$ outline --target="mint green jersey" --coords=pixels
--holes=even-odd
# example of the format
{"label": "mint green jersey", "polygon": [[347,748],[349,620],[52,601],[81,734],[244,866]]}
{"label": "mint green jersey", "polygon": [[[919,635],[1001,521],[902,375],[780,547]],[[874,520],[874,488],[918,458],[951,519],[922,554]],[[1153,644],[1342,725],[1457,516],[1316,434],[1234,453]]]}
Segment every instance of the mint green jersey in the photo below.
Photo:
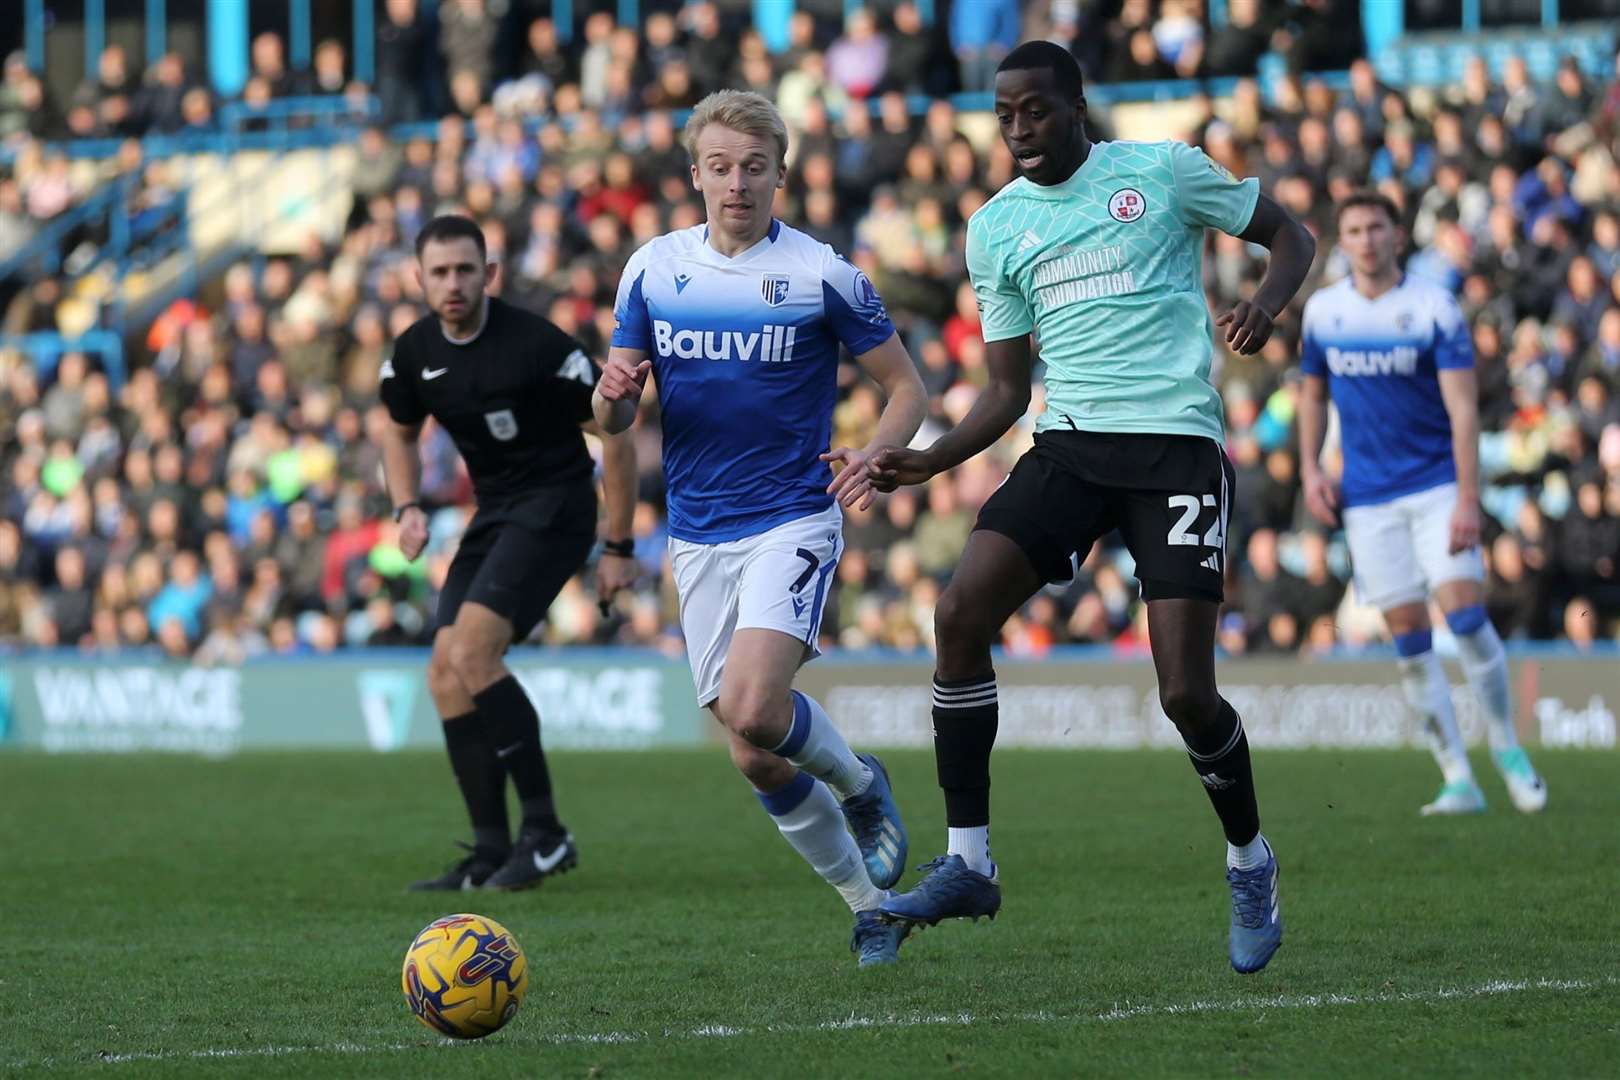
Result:
{"label": "mint green jersey", "polygon": [[1058,427],[1097,432],[1187,434],[1225,440],[1222,401],[1209,379],[1214,328],[1202,286],[1202,251],[1206,226],[1236,235],[1248,227],[1260,193],[1257,179],[1237,180],[1201,151],[1184,143],[1115,141],[1094,144],[1085,162],[1066,182],[1047,187],[1019,177],[975,212],[967,227],[966,262],[979,305],[983,338],[987,343],[1035,332],[1045,367],[1046,411],[1037,420],[1037,431]]}

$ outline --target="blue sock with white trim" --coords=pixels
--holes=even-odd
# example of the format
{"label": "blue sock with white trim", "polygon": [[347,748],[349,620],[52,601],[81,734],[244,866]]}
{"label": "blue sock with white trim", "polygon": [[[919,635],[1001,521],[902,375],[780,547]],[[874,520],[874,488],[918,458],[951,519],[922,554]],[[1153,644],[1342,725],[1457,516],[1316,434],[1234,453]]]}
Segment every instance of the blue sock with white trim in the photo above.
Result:
{"label": "blue sock with white trim", "polygon": [[1491,748],[1505,751],[1519,746],[1513,718],[1507,658],[1501,640],[1490,622],[1484,605],[1474,605],[1446,613],[1446,621],[1457,641],[1460,662],[1466,678],[1485,711],[1489,722],[1487,728]]}
{"label": "blue sock with white trim", "polygon": [[1473,780],[1473,775],[1454,715],[1450,685],[1439,659],[1432,649],[1432,632],[1426,629],[1394,636],[1402,687],[1408,703],[1421,719],[1423,734],[1447,784]]}
{"label": "blue sock with white trim", "polygon": [[888,895],[872,884],[857,844],[847,829],[838,801],[829,788],[801,770],[786,787],[770,792],[755,793],[785,839],[818,874],[836,889],[855,913],[876,908]]}
{"label": "blue sock with white trim", "polygon": [[819,703],[797,690],[790,690],[794,713],[788,736],[772,751],[815,778],[824,781],[840,801],[864,793],[872,781],[874,772],[855,755]]}

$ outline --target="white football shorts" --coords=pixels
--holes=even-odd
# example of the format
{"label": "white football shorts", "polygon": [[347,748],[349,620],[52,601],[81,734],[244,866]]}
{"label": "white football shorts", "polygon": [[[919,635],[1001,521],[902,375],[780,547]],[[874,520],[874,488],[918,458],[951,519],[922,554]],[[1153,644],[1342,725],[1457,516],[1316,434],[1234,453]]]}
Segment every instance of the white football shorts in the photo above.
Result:
{"label": "white football shorts", "polygon": [[1454,555],[1449,553],[1450,521],[1457,502],[1457,484],[1449,483],[1380,503],[1347,508],[1342,515],[1351,556],[1358,593],[1363,600],[1383,610],[1425,600],[1434,586],[1454,580],[1484,581],[1484,563],[1479,546]]}
{"label": "white football shorts", "polygon": [[739,629],[764,628],[788,634],[806,642],[807,658],[819,655],[817,640],[833,575],[844,548],[841,512],[836,502],[825,511],[780,524],[763,533],[733,541],[705,544],[670,538],[669,553],[679,599],[680,619],[700,706],[707,707],[718,698],[725,661],[734,634]]}

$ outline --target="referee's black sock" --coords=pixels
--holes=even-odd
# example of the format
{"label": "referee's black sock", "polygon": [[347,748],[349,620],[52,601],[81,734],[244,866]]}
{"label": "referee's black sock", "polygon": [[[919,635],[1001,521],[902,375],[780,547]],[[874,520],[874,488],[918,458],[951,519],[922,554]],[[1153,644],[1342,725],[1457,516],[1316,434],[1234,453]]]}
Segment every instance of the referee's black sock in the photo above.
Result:
{"label": "referee's black sock", "polygon": [[934,679],[932,712],[938,781],[944,795],[948,829],[984,828],[989,825],[990,757],[998,727],[998,705],[994,672],[962,680]]}
{"label": "referee's black sock", "polygon": [[1196,743],[1188,741],[1186,746],[1193,765],[1221,822],[1228,843],[1240,848],[1252,842],[1259,833],[1259,818],[1248,743],[1241,720],[1231,705],[1222,698],[1215,722],[1199,735]]}
{"label": "referee's black sock", "polygon": [[514,675],[509,674],[474,696],[480,714],[485,717],[494,751],[512,779],[519,795],[525,829],[552,835],[563,831],[554,807],[551,781],[540,737],[540,717]]}
{"label": "referee's black sock", "polygon": [[488,853],[502,855],[510,849],[511,839],[505,796],[505,772],[490,741],[481,714],[476,711],[444,720],[442,727],[452,769],[464,799],[473,828],[475,847]]}

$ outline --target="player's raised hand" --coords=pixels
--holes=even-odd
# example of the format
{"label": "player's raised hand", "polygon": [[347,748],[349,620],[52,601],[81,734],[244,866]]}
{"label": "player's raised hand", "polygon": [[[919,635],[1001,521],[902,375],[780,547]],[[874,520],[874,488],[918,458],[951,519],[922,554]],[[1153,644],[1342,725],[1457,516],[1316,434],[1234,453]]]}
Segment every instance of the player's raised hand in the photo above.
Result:
{"label": "player's raised hand", "polygon": [[1449,553],[1455,555],[1471,549],[1479,545],[1481,532],[1481,517],[1478,505],[1472,502],[1459,500],[1451,518],[1449,533]]}
{"label": "player's raised hand", "polygon": [[1225,328],[1225,342],[1231,350],[1241,355],[1251,355],[1260,351],[1271,335],[1273,328],[1273,317],[1253,301],[1243,300],[1216,320],[1216,325]]}
{"label": "player's raised hand", "polygon": [[858,507],[863,510],[871,506],[875,496],[869,465],[870,456],[866,451],[840,447],[820,455],[820,460],[833,464],[838,470],[826,489],[844,508]]}
{"label": "player's raised hand", "polygon": [[1302,487],[1308,512],[1319,521],[1334,528],[1339,528],[1341,524],[1339,494],[1333,482],[1318,469],[1313,469],[1302,476]]}
{"label": "player's raised hand", "polygon": [[410,506],[405,509],[401,515],[398,528],[398,541],[400,549],[408,561],[414,562],[424,550],[429,538],[429,520],[427,514],[418,506]]}
{"label": "player's raised hand", "polygon": [[633,365],[622,357],[610,356],[598,380],[597,389],[605,401],[614,402],[622,400],[639,401],[652,363],[645,359]]}
{"label": "player's raised hand", "polygon": [[921,484],[932,478],[936,471],[926,452],[897,446],[885,446],[877,449],[870,455],[867,465],[873,488],[880,492],[891,492],[899,486]]}

